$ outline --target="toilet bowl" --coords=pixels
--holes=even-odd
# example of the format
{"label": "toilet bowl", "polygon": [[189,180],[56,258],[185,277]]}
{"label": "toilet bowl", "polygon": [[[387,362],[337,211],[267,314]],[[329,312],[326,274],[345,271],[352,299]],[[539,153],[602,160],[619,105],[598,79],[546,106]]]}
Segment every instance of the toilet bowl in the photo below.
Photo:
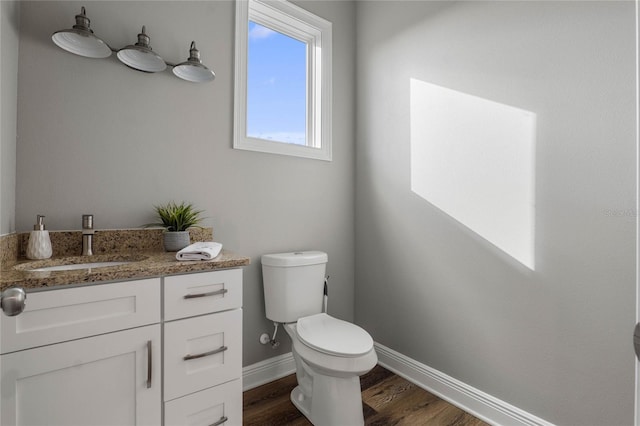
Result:
{"label": "toilet bowl", "polygon": [[[354,328],[340,330],[343,337],[347,338],[352,331],[354,339],[364,341],[364,335],[370,340],[367,346],[359,345],[357,354],[353,353],[354,346],[346,342],[342,353],[338,343],[334,341],[326,348],[318,345],[318,340],[313,345],[301,337],[299,324],[286,324],[285,329],[292,341],[292,350],[296,364],[296,373],[298,385],[291,393],[291,402],[315,425],[360,425],[364,424],[360,384],[360,375],[369,371],[377,364],[377,356],[373,347],[373,341],[366,331],[352,324],[330,317],[325,314],[317,314],[324,316],[321,320],[343,323]],[[314,336],[319,329],[308,335],[312,338],[317,337],[322,340],[321,336]],[[329,325],[322,335],[327,336],[331,331]],[[317,315],[299,320],[311,319],[316,320]]]}
{"label": "toilet bowl", "polygon": [[291,401],[315,426],[355,426],[364,424],[359,376],[369,371],[377,364],[377,356],[373,347],[373,339],[365,330],[353,324],[330,316],[322,311],[325,265],[328,259],[325,252],[294,252],[262,256],[263,279],[267,317],[277,323],[282,323],[292,342],[292,351],[296,366],[296,374],[298,385],[291,393]]}
{"label": "toilet bowl", "polygon": [[285,328],[302,359],[316,371],[336,377],[359,376],[371,370],[377,364],[377,357],[373,347],[373,339],[365,330],[351,323],[334,318],[325,313],[321,313],[299,319],[297,323],[287,324]]}

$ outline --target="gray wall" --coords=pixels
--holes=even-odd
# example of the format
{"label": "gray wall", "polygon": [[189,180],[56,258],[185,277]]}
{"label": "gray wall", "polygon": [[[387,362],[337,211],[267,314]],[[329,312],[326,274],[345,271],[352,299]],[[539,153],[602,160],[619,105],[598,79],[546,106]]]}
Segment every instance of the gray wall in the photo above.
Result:
{"label": "gray wall", "polygon": [[2,53],[0,60],[0,191],[0,235],[7,234],[15,231],[15,195],[16,173],[16,127],[17,105],[19,33],[20,3],[13,1],[0,1],[0,49]]}
{"label": "gray wall", "polygon": [[206,224],[214,227],[214,237],[227,248],[251,257],[253,263],[244,270],[244,365],[291,350],[286,342],[276,351],[258,344],[259,333],[272,330],[272,324],[265,319],[259,255],[281,251],[313,249],[327,251],[333,292],[330,311],[338,317],[353,320],[354,298],[354,126],[355,8],[352,2],[304,2],[303,7],[333,22],[334,52],[333,162],[328,162],[232,150],[233,108],[233,71],[235,3],[226,1],[90,2],[86,5],[93,31],[115,48],[132,43],[144,23],[151,38],[151,47],[171,63],[186,60],[190,42],[195,39],[204,63],[216,71],[215,82],[197,86],[174,77],[170,71],[152,75],[131,70],[112,57],[104,60],[88,59],[70,54],[53,45],[50,37],[54,31],[70,27],[82,4],[77,2],[26,2],[22,5],[18,123],[16,215],[19,231],[30,230],[36,214],[45,214],[48,230],[81,228],[81,213],[94,213],[97,228],[137,227],[153,220],[152,205],[172,200],[189,200],[206,211]]}
{"label": "gray wall", "polygon": [[[171,199],[192,201],[206,210],[218,242],[253,259],[245,271],[244,365],[290,350],[286,343],[275,352],[256,343],[259,334],[272,326],[264,318],[259,256],[267,252],[311,248],[327,250],[332,285],[331,314],[350,320],[354,315],[354,261],[357,281],[355,319],[383,344],[556,424],[631,424],[633,420],[633,354],[629,337],[634,322],[635,224],[635,152],[633,3],[567,2],[357,2],[357,35],[355,6],[349,2],[303,2],[303,6],[334,23],[334,161],[330,163],[232,150],[233,2],[88,2],[93,29],[117,48],[133,41],[142,24],[146,24],[155,50],[174,63],[186,58],[188,44],[195,38],[205,63],[217,72],[216,82],[202,86],[180,81],[169,74],[147,75],[127,69],[115,59],[92,60],[68,54],[51,44],[50,33],[71,26],[80,2],[22,2],[19,60],[16,229],[29,230],[37,213],[46,214],[49,229],[78,229],[81,213],[94,212],[98,228],[134,227],[151,220],[151,205]],[[409,78],[414,78],[534,112],[538,118],[536,153],[536,266],[530,271],[409,190]],[[5,61],[6,48],[15,53],[16,42],[6,42],[6,2],[2,2],[2,109],[0,234],[13,231],[12,181],[16,168],[10,160],[15,144],[3,133],[12,108],[5,108],[5,84],[16,85]],[[356,159],[354,140],[356,118],[358,138]],[[354,95],[356,63],[358,96]]]}
{"label": "gray wall", "polygon": [[[378,342],[553,423],[569,425],[628,425],[633,423],[634,359],[631,338],[635,318],[636,140],[634,2],[357,2],[358,70],[356,192],[356,321],[370,331]],[[413,78],[537,113],[535,159],[535,270],[526,268],[410,190],[409,80]]]}

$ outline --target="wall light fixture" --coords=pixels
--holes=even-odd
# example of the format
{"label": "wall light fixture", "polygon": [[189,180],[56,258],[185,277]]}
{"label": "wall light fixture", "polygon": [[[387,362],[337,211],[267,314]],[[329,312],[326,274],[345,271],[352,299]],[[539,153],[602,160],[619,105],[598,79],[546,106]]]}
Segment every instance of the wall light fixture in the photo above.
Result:
{"label": "wall light fixture", "polygon": [[80,14],[75,16],[76,24],[70,29],[55,32],[52,36],[53,42],[62,49],[80,56],[92,58],[105,58],[110,56],[112,52],[116,52],[119,60],[130,68],[140,71],[150,73],[163,71],[168,66],[172,67],[174,75],[184,80],[197,83],[211,81],[216,77],[214,72],[201,63],[199,51],[195,48],[195,41],[191,42],[190,55],[187,61],[177,64],[168,63],[159,55],[151,50],[150,38],[146,33],[146,27],[142,26],[142,32],[138,34],[138,41],[121,49],[114,49],[101,39],[97,37],[90,28],[90,20],[86,15],[86,9],[82,6]]}

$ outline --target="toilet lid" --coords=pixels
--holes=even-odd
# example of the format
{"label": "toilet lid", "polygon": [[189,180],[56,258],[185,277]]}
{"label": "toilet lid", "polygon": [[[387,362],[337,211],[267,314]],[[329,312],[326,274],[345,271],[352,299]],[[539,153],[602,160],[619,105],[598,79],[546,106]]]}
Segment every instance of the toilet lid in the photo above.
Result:
{"label": "toilet lid", "polygon": [[353,357],[363,355],[370,351],[373,346],[373,340],[369,334],[363,329],[351,323],[334,318],[324,313],[301,318],[297,322],[297,333],[300,340],[306,345],[316,350],[333,355],[348,357]]}

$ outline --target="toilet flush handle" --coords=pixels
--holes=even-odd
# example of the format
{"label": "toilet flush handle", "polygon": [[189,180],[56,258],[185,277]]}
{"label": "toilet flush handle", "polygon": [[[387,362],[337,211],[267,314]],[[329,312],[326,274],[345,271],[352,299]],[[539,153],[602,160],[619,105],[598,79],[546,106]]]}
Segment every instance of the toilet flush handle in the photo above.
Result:
{"label": "toilet flush handle", "polygon": [[640,361],[640,323],[637,323],[634,330],[634,339],[633,337],[634,343],[634,349],[637,357]]}
{"label": "toilet flush handle", "polygon": [[323,299],[323,313],[327,313],[328,305],[328,283],[329,277],[328,274],[325,278],[324,282]]}

